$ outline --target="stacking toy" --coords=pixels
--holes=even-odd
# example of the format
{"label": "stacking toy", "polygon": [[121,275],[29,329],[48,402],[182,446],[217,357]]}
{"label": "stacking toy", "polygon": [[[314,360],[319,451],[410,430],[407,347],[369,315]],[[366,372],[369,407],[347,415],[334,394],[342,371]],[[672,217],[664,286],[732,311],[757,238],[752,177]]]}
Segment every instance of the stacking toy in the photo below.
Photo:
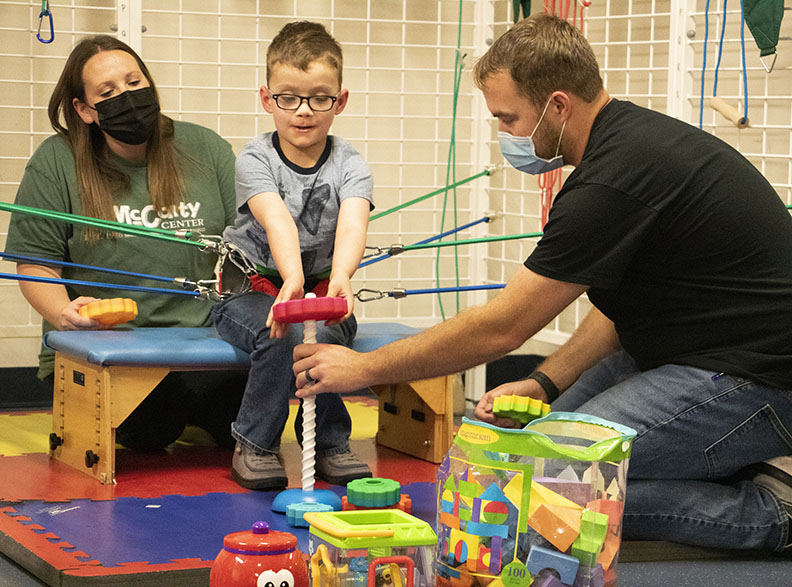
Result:
{"label": "stacking toy", "polygon": [[[276,512],[285,513],[289,505],[297,503],[323,503],[331,506],[336,510],[340,510],[342,506],[340,497],[330,490],[314,490],[315,460],[315,398],[311,396],[303,399],[303,428],[301,489],[287,489],[278,494],[273,501],[272,510]],[[287,301],[276,304],[273,308],[274,321],[291,323],[304,322],[304,343],[316,343],[316,321],[340,318],[347,313],[347,301],[343,298],[316,298],[315,294],[309,292],[304,299]]]}
{"label": "stacking toy", "polygon": [[115,298],[111,299],[104,299],[89,303],[79,308],[79,313],[81,316],[93,319],[105,325],[111,326],[127,322],[137,317],[138,313],[136,302],[128,298]]}
{"label": "stacking toy", "polygon": [[260,521],[253,524],[252,530],[232,533],[225,536],[223,548],[217,556],[210,571],[210,587],[261,587],[268,585],[298,587],[309,587],[308,567],[304,556],[297,548],[297,538],[289,533],[269,530],[269,523]]}

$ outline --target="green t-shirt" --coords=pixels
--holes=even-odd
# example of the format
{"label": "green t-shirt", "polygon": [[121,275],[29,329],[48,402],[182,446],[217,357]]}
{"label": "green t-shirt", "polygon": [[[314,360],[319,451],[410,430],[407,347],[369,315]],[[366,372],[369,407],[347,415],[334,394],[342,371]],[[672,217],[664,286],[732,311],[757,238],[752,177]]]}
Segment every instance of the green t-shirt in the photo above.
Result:
{"label": "green t-shirt", "polygon": [[[185,201],[171,210],[155,211],[151,203],[148,188],[146,163],[135,163],[113,155],[113,161],[130,179],[130,189],[114,203],[115,219],[126,224],[152,226],[170,230],[188,229],[210,235],[221,235],[225,226],[233,224],[235,216],[234,155],[229,144],[215,133],[200,126],[175,120],[174,139],[177,149],[190,158],[182,162],[186,187]],[[196,246],[128,235],[101,239],[93,244],[84,240],[84,227],[14,212],[11,218],[6,248],[9,253],[169,277],[186,277],[192,280],[212,278],[216,255],[203,252]],[[45,140],[30,159],[16,195],[16,204],[82,215],[74,158],[64,138],[57,135]],[[70,297],[89,296],[100,298],[126,297],[136,300],[139,316],[130,324],[136,327],[200,327],[210,324],[210,301],[180,295],[146,293],[70,284],[67,288]],[[64,266],[62,272],[63,278],[160,287],[171,287],[166,283]],[[54,370],[54,352],[42,347],[38,377],[45,377]],[[53,330],[53,326],[44,321],[43,332]]]}

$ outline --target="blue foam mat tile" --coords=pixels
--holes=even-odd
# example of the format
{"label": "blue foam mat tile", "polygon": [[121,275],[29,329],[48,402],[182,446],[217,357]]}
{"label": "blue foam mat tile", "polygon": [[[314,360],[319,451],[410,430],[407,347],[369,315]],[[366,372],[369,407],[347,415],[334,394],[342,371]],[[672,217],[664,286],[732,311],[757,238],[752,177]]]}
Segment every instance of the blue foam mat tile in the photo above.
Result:
{"label": "blue foam mat tile", "polygon": [[[213,560],[222,547],[224,536],[230,533],[249,530],[255,521],[268,521],[271,529],[294,534],[298,539],[298,549],[308,554],[308,529],[289,526],[285,515],[271,512],[271,503],[278,492],[252,492],[239,494],[215,493],[198,496],[181,496],[173,495],[156,498],[120,498],[108,501],[73,500],[68,508],[52,509],[53,505],[38,501],[15,505],[16,515],[31,518],[26,524],[38,524],[43,532],[52,533],[106,567],[137,561],[146,561],[150,564],[168,563],[177,559]],[[436,493],[434,483],[416,483],[403,486],[413,501],[413,514],[434,526]],[[340,496],[345,493],[345,487],[332,487]]]}

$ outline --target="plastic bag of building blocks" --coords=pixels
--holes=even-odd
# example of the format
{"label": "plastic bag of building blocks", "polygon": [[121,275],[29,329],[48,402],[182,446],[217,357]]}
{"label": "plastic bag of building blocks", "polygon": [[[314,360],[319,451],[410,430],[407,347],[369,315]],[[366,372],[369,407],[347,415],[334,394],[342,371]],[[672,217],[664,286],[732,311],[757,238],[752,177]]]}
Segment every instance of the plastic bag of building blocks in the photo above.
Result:
{"label": "plastic bag of building blocks", "polygon": [[636,432],[630,428],[595,417],[574,413],[556,412],[531,422],[522,429],[507,429],[464,419],[452,447],[438,470],[437,537],[437,586],[468,586],[472,585],[552,587],[608,587],[616,584],[616,564],[621,541],[621,528],[629,455]]}

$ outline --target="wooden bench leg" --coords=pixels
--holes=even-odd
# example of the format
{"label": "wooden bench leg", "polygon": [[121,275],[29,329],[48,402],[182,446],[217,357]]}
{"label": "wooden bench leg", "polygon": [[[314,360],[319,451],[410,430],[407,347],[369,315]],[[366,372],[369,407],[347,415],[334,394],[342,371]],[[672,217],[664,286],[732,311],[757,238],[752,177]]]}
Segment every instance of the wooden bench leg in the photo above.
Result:
{"label": "wooden bench leg", "polygon": [[100,367],[56,352],[53,406],[53,432],[50,445],[50,456],[87,474],[104,484],[115,484],[115,430],[133,410],[138,406],[169,372],[167,367]]}
{"label": "wooden bench leg", "polygon": [[434,463],[440,463],[450,448],[453,436],[453,399],[455,390],[462,386],[459,374],[398,384],[372,386],[372,389],[379,399],[379,425],[376,439],[377,443]]}

